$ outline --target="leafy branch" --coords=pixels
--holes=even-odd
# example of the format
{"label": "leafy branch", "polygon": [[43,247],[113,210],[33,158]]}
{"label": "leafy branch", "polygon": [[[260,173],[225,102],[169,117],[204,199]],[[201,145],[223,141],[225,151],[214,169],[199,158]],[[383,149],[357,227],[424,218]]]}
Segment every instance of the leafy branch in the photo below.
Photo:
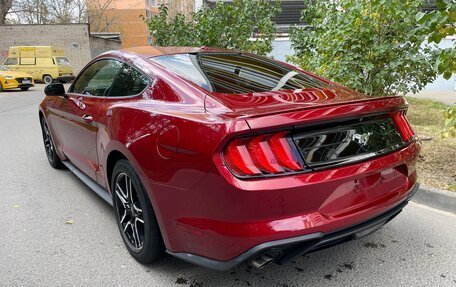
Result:
{"label": "leafy branch", "polygon": [[149,19],[144,19],[148,26],[149,31],[154,41],[154,45],[163,46],[205,46],[244,50],[264,55],[272,50],[272,42],[275,37],[275,26],[274,17],[281,10],[278,2],[272,3],[267,0],[235,0],[230,5],[223,2],[218,2],[213,9],[205,7],[192,14],[191,18],[187,19],[184,15],[178,14],[174,17],[170,19],[168,9],[165,5],[161,5],[158,14]]}
{"label": "leafy branch", "polygon": [[287,59],[304,68],[365,93],[375,96],[383,96],[418,92],[428,83],[432,82],[436,76],[432,64],[435,58],[435,53],[430,47],[420,47],[426,35],[421,29],[415,29],[417,22],[415,18],[416,11],[421,10],[422,0],[370,0],[355,1],[349,0],[327,1],[317,1],[307,0],[307,7],[302,14],[302,20],[309,25],[301,28],[293,28],[291,32],[292,45],[296,54]]}

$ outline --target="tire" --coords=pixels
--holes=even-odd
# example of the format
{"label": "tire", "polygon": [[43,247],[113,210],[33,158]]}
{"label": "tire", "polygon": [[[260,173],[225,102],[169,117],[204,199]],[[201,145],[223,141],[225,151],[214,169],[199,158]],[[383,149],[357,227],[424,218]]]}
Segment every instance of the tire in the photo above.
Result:
{"label": "tire", "polygon": [[3,87],[1,81],[0,84],[0,92],[3,92]]}
{"label": "tire", "polygon": [[52,83],[53,81],[53,79],[51,75],[43,75],[43,79],[42,77],[43,82],[47,85]]}
{"label": "tire", "polygon": [[23,91],[28,91],[29,89],[29,87],[28,87],[19,88]]}
{"label": "tire", "polygon": [[44,145],[49,164],[54,168],[56,169],[60,169],[64,167],[63,162],[62,164],[61,160],[56,152],[54,143],[53,142],[49,129],[45,120],[44,117],[41,117],[41,125],[43,140]]}
{"label": "tire", "polygon": [[113,201],[117,224],[123,240],[127,249],[134,258],[139,262],[143,264],[148,264],[158,260],[163,256],[165,250],[162,237],[160,231],[151,203],[143,186],[140,181],[138,176],[131,165],[127,160],[122,159],[117,162],[114,168],[111,180],[111,189],[113,192]]}

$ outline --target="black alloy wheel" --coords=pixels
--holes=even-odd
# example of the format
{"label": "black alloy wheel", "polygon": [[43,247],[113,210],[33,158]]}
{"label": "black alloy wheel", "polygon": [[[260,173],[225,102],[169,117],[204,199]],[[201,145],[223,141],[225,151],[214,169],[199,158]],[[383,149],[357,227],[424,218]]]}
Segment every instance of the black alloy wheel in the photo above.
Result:
{"label": "black alloy wheel", "polygon": [[145,264],[152,263],[164,255],[164,246],[162,237],[160,231],[152,206],[146,191],[141,183],[137,174],[131,165],[127,160],[122,159],[117,162],[114,168],[111,181],[111,189],[113,193],[113,202],[117,224],[123,240],[130,254],[139,262]]}
{"label": "black alloy wheel", "polygon": [[59,169],[63,167],[63,165],[55,149],[55,145],[54,144],[47,124],[44,118],[42,116],[41,121],[42,134],[44,146],[49,163],[53,168]]}
{"label": "black alloy wheel", "polygon": [[119,223],[122,228],[121,229],[127,239],[130,247],[136,251],[140,251],[143,247],[145,234],[144,225],[144,219],[143,210],[140,202],[139,202],[137,194],[130,177],[125,173],[119,173],[116,178],[115,185],[115,195],[117,210],[117,215],[120,219]]}

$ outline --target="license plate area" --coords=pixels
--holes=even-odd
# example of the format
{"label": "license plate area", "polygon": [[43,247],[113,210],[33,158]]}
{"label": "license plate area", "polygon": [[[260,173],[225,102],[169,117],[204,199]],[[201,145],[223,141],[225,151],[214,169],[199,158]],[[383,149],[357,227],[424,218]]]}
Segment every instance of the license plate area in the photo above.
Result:
{"label": "license plate area", "polygon": [[402,170],[402,165],[397,167],[383,170],[379,172],[361,176],[357,178],[347,181],[339,185],[323,203],[319,209],[320,213],[329,218],[338,218],[352,215],[370,208],[374,208],[379,205],[384,204],[406,192],[408,185],[408,179],[406,171]]}

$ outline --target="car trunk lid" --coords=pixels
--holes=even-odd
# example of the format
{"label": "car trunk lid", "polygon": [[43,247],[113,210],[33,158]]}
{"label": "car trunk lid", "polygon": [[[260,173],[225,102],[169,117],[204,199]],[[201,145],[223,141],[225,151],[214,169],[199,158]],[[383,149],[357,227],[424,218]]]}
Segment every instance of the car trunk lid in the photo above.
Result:
{"label": "car trunk lid", "polygon": [[283,126],[296,126],[315,123],[339,118],[358,117],[368,114],[383,113],[395,110],[406,109],[407,103],[403,97],[385,97],[381,98],[371,97],[332,82],[327,88],[269,92],[245,94],[223,94],[211,93],[206,97],[205,104],[207,112],[222,115],[226,117],[244,119],[252,129],[264,129]]}

